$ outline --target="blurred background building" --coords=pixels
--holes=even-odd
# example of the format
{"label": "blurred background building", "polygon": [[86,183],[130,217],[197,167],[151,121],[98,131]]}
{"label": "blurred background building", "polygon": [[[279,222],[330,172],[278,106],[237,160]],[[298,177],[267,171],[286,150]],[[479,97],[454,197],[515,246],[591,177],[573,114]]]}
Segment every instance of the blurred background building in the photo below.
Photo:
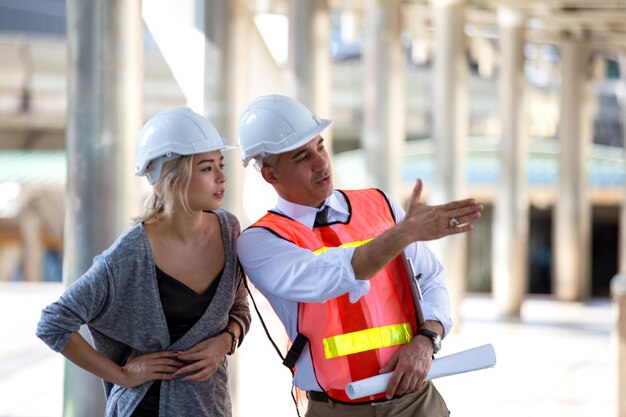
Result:
{"label": "blurred background building", "polygon": [[[620,251],[620,221],[625,203],[624,127],[626,83],[626,3],[620,0],[389,0],[275,0],[95,1],[90,7],[79,0],[0,0],[0,282],[62,281],[71,282],[90,259],[108,245],[138,211],[145,185],[132,177],[132,164],[117,162],[134,157],[134,136],[145,119],[166,107],[185,104],[208,116],[234,144],[238,116],[249,101],[260,94],[280,93],[298,97],[321,116],[335,120],[327,138],[333,151],[336,186],[347,188],[377,185],[399,200],[407,198],[416,178],[425,180],[425,200],[433,204],[470,195],[485,203],[485,215],[470,235],[431,244],[446,266],[455,310],[466,292],[491,295],[502,318],[518,317],[527,295],[543,294],[563,302],[610,298],[609,282],[626,264]],[[236,155],[230,157],[227,208],[238,215],[244,228],[273,204],[273,193],[250,168],[241,169]],[[101,222],[109,231],[91,242],[83,242],[82,227]],[[142,11],[134,22],[124,10]],[[124,208],[113,204],[119,198],[131,201]],[[94,154],[102,166],[91,165]],[[141,46],[132,54],[131,42]],[[116,184],[112,191],[102,184]],[[107,52],[117,59],[102,58]]]}
{"label": "blurred background building", "polygon": [[[461,50],[468,70],[464,94],[468,103],[463,180],[465,184],[463,195],[476,196],[487,205],[486,216],[470,239],[476,239],[468,269],[468,290],[491,291],[491,223],[500,175],[500,147],[503,124],[498,88],[503,58],[498,10],[509,5],[525,16],[522,67],[524,81],[519,99],[528,147],[525,174],[529,197],[528,276],[530,293],[554,293],[552,227],[559,186],[559,129],[563,104],[560,95],[563,67],[559,47],[567,38],[578,38],[587,50],[584,72],[590,110],[585,113],[593,127],[585,160],[585,184],[592,213],[589,296],[609,296],[609,282],[618,269],[618,228],[624,188],[622,82],[620,67],[626,34],[622,19],[626,11],[607,2],[572,1],[560,7],[540,0],[523,7],[517,2],[466,2]],[[66,2],[61,0],[1,0],[0,5],[0,193],[0,281],[60,280],[63,240],[63,194],[67,169],[65,152],[68,68]],[[323,116],[334,119],[332,138],[339,185],[360,186],[370,181],[375,169],[367,167],[362,138],[365,108],[365,62],[367,1],[328,1],[328,44],[315,47],[326,49],[330,60],[327,109]],[[399,27],[396,34],[401,51],[400,69],[405,80],[394,107],[405,126],[403,151],[396,158],[400,170],[398,198],[403,198],[416,177],[425,179],[427,193],[433,189],[437,151],[449,152],[434,145],[433,64],[435,43],[431,7],[427,2],[417,1],[398,4]],[[248,15],[255,40],[249,49],[267,47],[276,68],[254,65],[256,74],[248,75],[257,85],[265,83],[271,87],[250,87],[245,101],[267,91],[298,95],[293,67],[287,60],[289,37],[288,1],[250,1]],[[149,30],[145,28],[144,82],[136,88],[143,91],[144,120],[166,106],[185,105],[189,103]],[[440,116],[449,124],[455,123],[448,113]]]}

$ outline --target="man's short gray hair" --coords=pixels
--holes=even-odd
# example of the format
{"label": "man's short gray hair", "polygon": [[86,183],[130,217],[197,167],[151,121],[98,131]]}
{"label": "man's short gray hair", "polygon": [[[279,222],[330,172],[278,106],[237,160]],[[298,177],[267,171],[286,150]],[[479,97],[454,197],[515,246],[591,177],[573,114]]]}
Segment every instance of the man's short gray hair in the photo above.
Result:
{"label": "man's short gray hair", "polygon": [[265,154],[255,158],[254,163],[255,168],[259,171],[265,166],[273,167],[277,169],[280,156],[280,154]]}

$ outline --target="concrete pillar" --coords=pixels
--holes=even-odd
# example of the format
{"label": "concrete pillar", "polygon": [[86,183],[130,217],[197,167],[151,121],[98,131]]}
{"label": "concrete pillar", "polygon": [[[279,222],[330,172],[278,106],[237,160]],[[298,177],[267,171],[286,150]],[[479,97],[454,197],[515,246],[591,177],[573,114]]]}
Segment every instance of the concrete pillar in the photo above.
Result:
{"label": "concrete pillar", "polygon": [[[624,184],[624,194],[620,210],[619,231],[618,271],[623,274],[626,274],[626,184]],[[619,57],[619,64],[621,80],[621,87],[618,96],[618,100],[621,108],[623,128],[624,157],[626,160],[626,50],[624,50]]]}
{"label": "concrete pillar", "polygon": [[500,180],[495,197],[493,226],[492,263],[492,289],[499,313],[506,317],[519,317],[523,299],[527,289],[528,239],[529,220],[525,170],[527,155],[527,142],[524,130],[524,52],[524,16],[518,11],[503,6],[498,9],[498,20],[501,36],[501,62],[499,92],[501,121],[500,166]]}
{"label": "concrete pillar", "polygon": [[10,280],[15,272],[19,267],[22,257],[23,250],[22,249],[21,242],[2,242],[0,249],[0,283],[5,282]]}
{"label": "concrete pillar", "polygon": [[554,293],[559,300],[569,301],[582,300],[589,296],[591,284],[590,268],[591,240],[591,210],[587,187],[587,159],[592,138],[592,125],[593,121],[589,97],[589,83],[587,78],[588,58],[587,46],[580,37],[571,34],[564,37],[559,47],[562,61],[562,80],[560,98],[561,110],[559,128],[560,153],[559,160],[559,181],[553,219],[554,271]]}
{"label": "concrete pillar", "polygon": [[[289,9],[289,47],[287,81],[287,94],[302,102],[316,114],[324,118],[332,118],[332,67],[330,51],[330,17],[328,0],[312,0],[308,1],[290,0],[288,5]],[[332,128],[323,133],[327,150],[332,154]]]}
{"label": "concrete pillar", "polygon": [[[464,0],[431,0],[434,30],[433,97],[432,115],[436,162],[434,183],[425,185],[429,195],[429,204],[438,204],[465,197],[464,190],[464,165],[466,147],[468,115],[467,104],[467,65],[464,46]],[[451,300],[452,314],[457,329],[460,321],[459,308],[461,300],[465,292],[467,271],[467,238],[464,234],[450,237],[429,243],[443,264]]]}
{"label": "concrete pillar", "polygon": [[618,376],[617,397],[618,405],[617,403],[618,417],[626,417],[626,275],[619,273],[611,280],[611,292],[617,308],[617,328],[616,330],[618,343],[617,352],[617,370]]}
{"label": "concrete pillar", "polygon": [[[616,328],[618,344],[617,353],[617,367],[618,377],[617,396],[618,402],[617,407],[618,413],[618,417],[626,417],[626,193],[625,191],[620,211],[618,261],[618,274],[611,280],[611,293],[617,309],[617,328]],[[619,98],[622,113],[626,117],[626,51],[623,51],[619,58],[621,81],[621,86]],[[623,129],[624,142],[626,145],[626,129]],[[621,120],[626,120],[624,116]],[[626,183],[624,187],[626,190]]]}
{"label": "concrete pillar", "polygon": [[[237,133],[239,117],[250,100],[249,92],[252,63],[248,53],[253,22],[247,1],[239,0],[234,1],[212,0],[205,0],[205,31],[206,41],[205,82],[205,111],[220,133],[224,135],[229,144],[238,145],[238,137]],[[243,178],[244,172],[241,165],[241,151],[238,149],[224,152],[227,180],[224,208],[232,212],[241,219],[244,215],[243,206]]]}
{"label": "concrete pillar", "polygon": [[44,252],[44,248],[42,240],[42,223],[40,215],[34,206],[26,209],[21,213],[19,218],[20,224],[20,231],[22,246],[22,256],[23,280],[27,282],[34,282],[41,281],[42,277],[42,265]]}
{"label": "concrete pillar", "polygon": [[[109,246],[139,212],[138,180],[133,179],[136,137],[142,125],[143,30],[140,0],[102,0],[87,2],[80,0],[67,0],[68,80],[67,142],[68,168],[65,217],[65,240],[63,270],[64,282],[68,285],[77,279],[92,265],[93,257]],[[104,415],[104,396],[100,379],[67,362],[65,372],[64,415],[74,417]]]}
{"label": "concrete pillar", "polygon": [[405,76],[405,61],[403,48],[400,41],[402,26],[401,12],[402,2],[398,0],[383,1],[377,0],[367,0],[365,4],[366,26],[366,40],[364,54],[365,73],[364,108],[363,130],[361,135],[362,145],[366,152],[368,183],[384,190],[395,199],[400,199],[403,152],[406,135]]}

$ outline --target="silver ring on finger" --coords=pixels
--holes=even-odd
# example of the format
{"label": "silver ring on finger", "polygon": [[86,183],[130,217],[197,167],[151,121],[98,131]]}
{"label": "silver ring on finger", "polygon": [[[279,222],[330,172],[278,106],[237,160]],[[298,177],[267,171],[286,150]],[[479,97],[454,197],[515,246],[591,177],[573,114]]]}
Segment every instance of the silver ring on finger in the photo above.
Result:
{"label": "silver ring on finger", "polygon": [[449,228],[456,228],[459,224],[459,220],[455,217],[451,217],[449,220]]}

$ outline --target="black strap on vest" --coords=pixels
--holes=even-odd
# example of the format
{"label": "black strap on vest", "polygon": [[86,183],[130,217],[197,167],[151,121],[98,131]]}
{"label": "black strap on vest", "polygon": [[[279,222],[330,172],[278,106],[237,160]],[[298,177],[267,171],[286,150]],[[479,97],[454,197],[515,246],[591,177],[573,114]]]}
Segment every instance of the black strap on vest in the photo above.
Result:
{"label": "black strap on vest", "polygon": [[300,333],[298,333],[292,345],[287,353],[284,358],[282,363],[293,373],[296,362],[300,356],[308,340],[305,336]]}

